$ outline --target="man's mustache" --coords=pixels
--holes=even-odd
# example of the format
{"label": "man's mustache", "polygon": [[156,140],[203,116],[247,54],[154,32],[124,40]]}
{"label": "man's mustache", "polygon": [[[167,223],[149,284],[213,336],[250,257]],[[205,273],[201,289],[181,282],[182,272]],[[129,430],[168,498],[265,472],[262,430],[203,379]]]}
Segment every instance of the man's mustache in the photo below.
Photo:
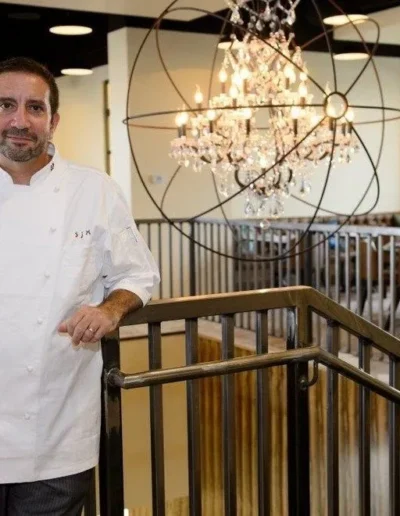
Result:
{"label": "man's mustache", "polygon": [[36,135],[32,134],[27,130],[26,129],[22,129],[12,128],[14,129],[4,130],[2,133],[3,138],[9,137],[13,137],[28,138],[34,141],[38,140],[37,139]]}

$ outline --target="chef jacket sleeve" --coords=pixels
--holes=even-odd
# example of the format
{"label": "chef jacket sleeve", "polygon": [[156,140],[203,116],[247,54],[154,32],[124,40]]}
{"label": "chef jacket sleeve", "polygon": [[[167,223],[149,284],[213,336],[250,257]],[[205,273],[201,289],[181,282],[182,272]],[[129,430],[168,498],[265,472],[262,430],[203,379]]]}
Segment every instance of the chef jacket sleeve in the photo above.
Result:
{"label": "chef jacket sleeve", "polygon": [[144,306],[151,299],[153,290],[160,281],[159,271],[154,259],[144,240],[138,230],[124,196],[118,185],[111,180],[111,200],[108,218],[108,231],[105,239],[102,274],[107,297],[113,290],[122,289],[135,293],[142,301]]}

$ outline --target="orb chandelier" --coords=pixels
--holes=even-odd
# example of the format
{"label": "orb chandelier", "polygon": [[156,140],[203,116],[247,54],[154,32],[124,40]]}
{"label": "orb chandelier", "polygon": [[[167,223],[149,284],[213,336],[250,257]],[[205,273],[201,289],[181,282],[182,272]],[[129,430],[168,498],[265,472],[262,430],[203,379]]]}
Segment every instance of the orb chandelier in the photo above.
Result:
{"label": "orb chandelier", "polygon": [[[292,27],[296,19],[295,10],[301,0],[261,0],[262,9],[255,11],[247,0],[225,0],[231,11],[230,20],[236,31],[232,33],[230,45],[224,45],[224,55],[218,77],[220,92],[206,100],[198,86],[194,98],[196,108],[183,107],[176,116],[178,135],[171,142],[171,155],[179,164],[197,171],[208,168],[215,176],[219,192],[223,197],[229,197],[239,189],[243,190],[245,216],[265,219],[278,218],[284,213],[284,202],[294,191],[305,197],[311,189],[311,176],[316,167],[325,160],[332,164],[349,163],[358,148],[358,140],[353,132],[354,111],[349,106],[345,97],[337,93],[331,93],[328,87],[324,90],[310,78],[301,48],[296,45]],[[315,95],[311,91],[313,84],[321,97],[319,103],[314,102]]]}

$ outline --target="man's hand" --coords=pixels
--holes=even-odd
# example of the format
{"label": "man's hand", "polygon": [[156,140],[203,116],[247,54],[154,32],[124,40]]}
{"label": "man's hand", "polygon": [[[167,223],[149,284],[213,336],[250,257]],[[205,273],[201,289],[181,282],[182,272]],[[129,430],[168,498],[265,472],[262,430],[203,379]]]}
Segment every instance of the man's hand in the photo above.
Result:
{"label": "man's hand", "polygon": [[72,338],[72,342],[76,347],[80,342],[87,343],[94,343],[101,339],[106,334],[115,329],[119,323],[119,319],[106,308],[101,306],[97,307],[83,306],[70,318],[63,322],[57,330],[61,333],[68,333]]}
{"label": "man's hand", "polygon": [[108,333],[116,329],[120,321],[128,312],[132,312],[137,310],[143,306],[142,300],[135,294],[126,290],[120,289],[112,292],[103,303],[96,307],[88,306],[83,306],[69,319],[61,323],[57,330],[61,333],[68,333],[72,338],[72,342],[76,347],[80,342],[87,343],[95,343]]}

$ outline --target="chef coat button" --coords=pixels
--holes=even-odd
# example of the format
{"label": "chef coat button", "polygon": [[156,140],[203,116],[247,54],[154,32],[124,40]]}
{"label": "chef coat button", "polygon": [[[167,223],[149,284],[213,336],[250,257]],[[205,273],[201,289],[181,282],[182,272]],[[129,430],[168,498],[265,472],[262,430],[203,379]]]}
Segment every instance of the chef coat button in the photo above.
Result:
{"label": "chef coat button", "polygon": [[27,367],[27,371],[30,373],[34,372],[33,371],[33,367],[29,365]]}
{"label": "chef coat button", "polygon": [[50,230],[52,233],[56,232],[57,228],[53,226],[53,227],[50,228]]}
{"label": "chef coat button", "polygon": [[47,270],[44,274],[44,275],[46,278],[50,278],[51,275],[50,274]]}
{"label": "chef coat button", "polygon": [[30,420],[31,417],[29,413],[25,413],[24,416],[25,420]]}
{"label": "chef coat button", "polygon": [[44,323],[42,322],[44,322],[42,318],[39,317],[37,320],[37,323],[40,325]]}
{"label": "chef coat button", "polygon": [[61,190],[60,189],[57,185],[54,189],[54,192],[57,193]]}

